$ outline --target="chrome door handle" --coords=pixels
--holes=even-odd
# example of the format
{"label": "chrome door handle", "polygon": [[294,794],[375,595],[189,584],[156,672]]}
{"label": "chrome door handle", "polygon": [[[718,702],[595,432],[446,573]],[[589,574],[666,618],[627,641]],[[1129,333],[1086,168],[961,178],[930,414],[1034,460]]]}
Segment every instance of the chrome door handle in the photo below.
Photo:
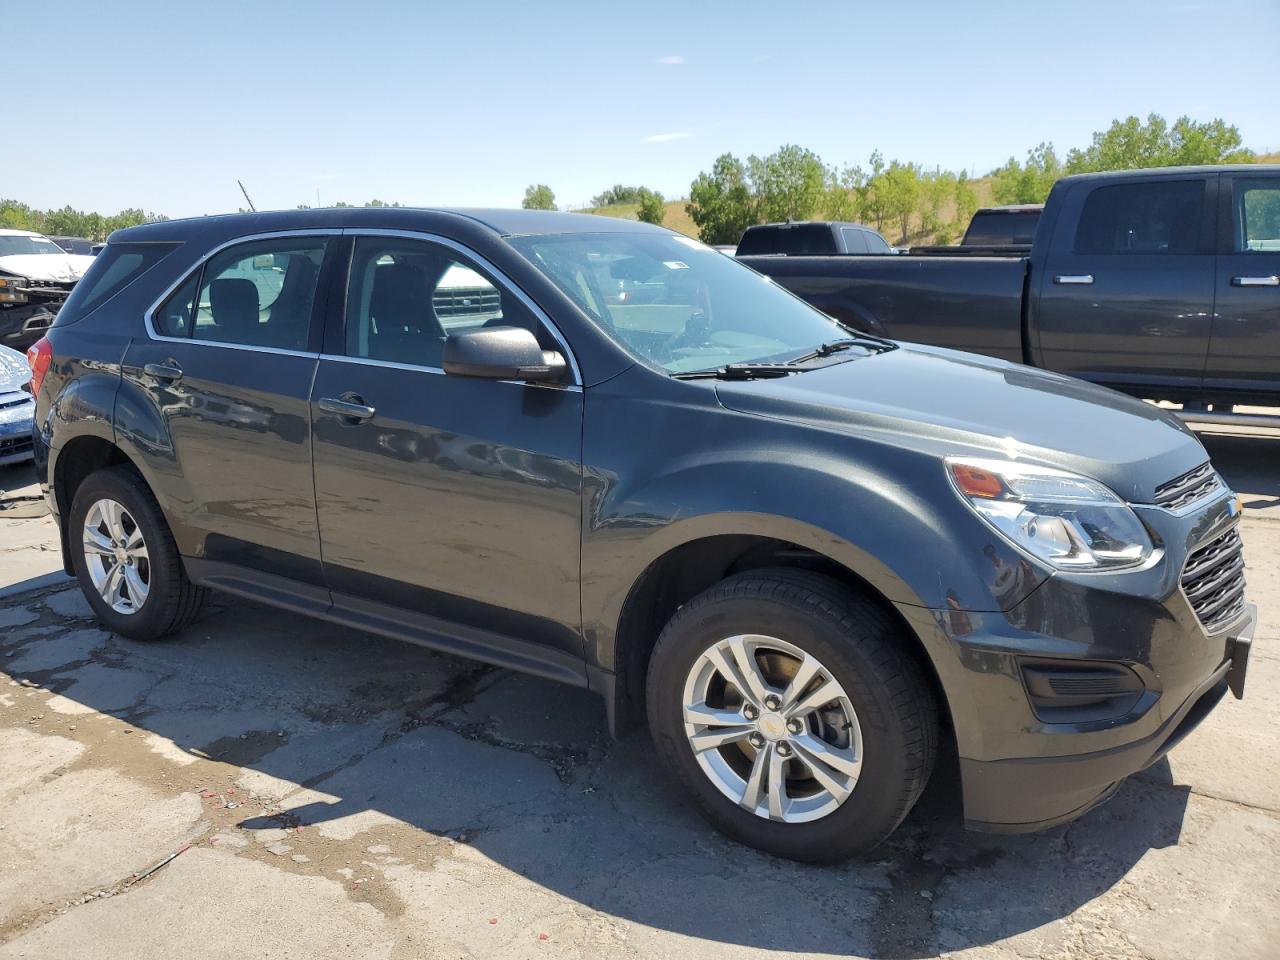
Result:
{"label": "chrome door handle", "polygon": [[1275,287],[1280,286],[1280,276],[1271,275],[1273,276],[1239,276],[1231,278],[1231,285],[1239,287]]}
{"label": "chrome door handle", "polygon": [[171,383],[176,382],[182,378],[183,371],[176,363],[168,362],[166,363],[146,363],[143,367],[143,373],[147,376],[162,382]]}
{"label": "chrome door handle", "polygon": [[1082,275],[1057,275],[1053,277],[1053,283],[1061,285],[1090,285],[1094,283],[1094,277],[1090,274]]}
{"label": "chrome door handle", "polygon": [[375,414],[375,408],[358,401],[358,396],[350,399],[324,398],[317,401],[320,409],[339,416],[351,422],[361,422],[371,419]]}

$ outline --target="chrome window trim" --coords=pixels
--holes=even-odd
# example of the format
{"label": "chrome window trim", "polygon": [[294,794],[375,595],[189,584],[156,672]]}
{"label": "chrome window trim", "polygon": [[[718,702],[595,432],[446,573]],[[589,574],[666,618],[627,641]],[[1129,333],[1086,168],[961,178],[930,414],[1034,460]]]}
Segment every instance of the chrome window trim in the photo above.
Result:
{"label": "chrome window trim", "polygon": [[[559,345],[572,373],[573,383],[565,385],[538,384],[559,389],[570,387],[581,387],[583,380],[576,358],[559,328],[541,308],[515,283],[487,259],[463,244],[450,238],[428,232],[396,229],[354,227],[343,229],[342,234],[357,239],[363,236],[403,238],[439,244],[469,259],[488,273],[506,290],[511,292],[548,330]],[[442,369],[402,364],[391,361],[374,361],[394,367],[420,370],[427,369],[443,373]],[[369,358],[356,358],[326,354],[328,359],[365,360]],[[508,381],[522,383],[526,381]]]}
{"label": "chrome window trim", "polygon": [[208,250],[185,272],[158,297],[144,313],[144,325],[149,338],[154,341],[198,345],[259,352],[278,355],[314,358],[319,356],[318,351],[301,351],[279,348],[204,340],[193,337],[176,337],[159,334],[155,328],[154,317],[156,312],[181,286],[200,273],[210,259],[226,249],[247,243],[280,238],[334,237],[341,236],[343,232],[340,228],[309,228],[289,231],[276,231],[238,236]]}
{"label": "chrome window trim", "polygon": [[[421,365],[327,353],[322,353],[317,356],[319,360],[340,362],[434,375],[448,375],[446,371],[440,367]],[[496,380],[492,382],[513,384],[528,388],[536,388],[550,389],[562,392],[581,393],[583,388],[578,384],[558,384],[534,381],[512,380]]]}

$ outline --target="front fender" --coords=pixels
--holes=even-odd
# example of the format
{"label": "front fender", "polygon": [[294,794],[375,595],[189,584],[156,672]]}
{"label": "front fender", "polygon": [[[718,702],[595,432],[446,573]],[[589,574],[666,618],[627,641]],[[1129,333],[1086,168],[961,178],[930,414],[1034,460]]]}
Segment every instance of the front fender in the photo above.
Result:
{"label": "front fender", "polygon": [[[626,433],[595,431],[589,418],[598,401],[588,404],[582,576],[583,622],[588,644],[605,670],[612,667],[616,633],[630,591],[651,565],[675,548],[703,538],[725,535],[759,536],[797,544],[842,565],[894,604],[937,609],[995,610],[1012,608],[1042,581],[1044,575],[1030,569],[1011,579],[1007,571],[1029,564],[968,511],[947,486],[936,456],[887,441],[833,433],[730,411],[718,406],[670,408],[636,401],[632,411],[622,402],[615,414],[632,427]],[[1019,590],[1001,592],[997,584],[1001,571]]]}

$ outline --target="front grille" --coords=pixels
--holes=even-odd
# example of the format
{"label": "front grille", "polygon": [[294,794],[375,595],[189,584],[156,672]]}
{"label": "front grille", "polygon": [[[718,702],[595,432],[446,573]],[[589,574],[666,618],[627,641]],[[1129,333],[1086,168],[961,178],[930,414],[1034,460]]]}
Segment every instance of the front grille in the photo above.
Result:
{"label": "front grille", "polygon": [[33,441],[31,436],[27,435],[0,440],[0,459],[31,452],[33,448]]}
{"label": "front grille", "polygon": [[1179,510],[1218,490],[1222,485],[1220,478],[1210,463],[1206,463],[1158,487],[1155,493],[1155,503],[1170,510]]}
{"label": "front grille", "polygon": [[1188,558],[1181,577],[1183,592],[1206,632],[1212,633],[1234,620],[1244,610],[1245,600],[1244,560],[1241,537],[1235,527],[1192,551]]}
{"label": "front grille", "polygon": [[35,288],[57,290],[68,292],[75,286],[76,281],[34,280],[27,280],[26,287],[30,289]]}

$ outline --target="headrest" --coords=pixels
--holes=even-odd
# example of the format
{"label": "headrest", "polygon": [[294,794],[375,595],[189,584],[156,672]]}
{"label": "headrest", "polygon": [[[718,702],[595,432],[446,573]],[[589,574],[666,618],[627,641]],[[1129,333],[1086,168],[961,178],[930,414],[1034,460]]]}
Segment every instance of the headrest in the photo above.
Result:
{"label": "headrest", "polygon": [[209,286],[210,305],[213,319],[217,326],[233,332],[245,332],[255,329],[259,323],[259,298],[257,286],[250,280],[243,278],[224,278],[215,280]]}

